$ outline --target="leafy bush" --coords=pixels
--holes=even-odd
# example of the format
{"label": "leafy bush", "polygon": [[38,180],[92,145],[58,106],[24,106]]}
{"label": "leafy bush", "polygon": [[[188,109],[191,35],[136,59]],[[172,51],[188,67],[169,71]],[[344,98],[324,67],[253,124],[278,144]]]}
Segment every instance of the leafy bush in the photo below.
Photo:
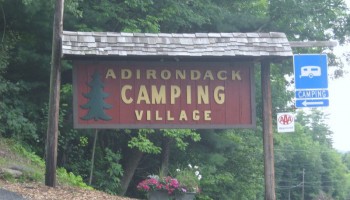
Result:
{"label": "leafy bush", "polygon": [[34,153],[24,148],[21,144],[17,143],[12,148],[18,153],[24,157],[28,159],[33,163],[37,165],[42,168],[46,167],[45,166],[45,163],[43,159],[38,156]]}
{"label": "leafy bush", "polygon": [[96,163],[96,169],[94,173],[94,185],[98,188],[102,190],[111,194],[117,194],[120,188],[120,179],[123,174],[123,170],[121,164],[119,164],[119,162],[121,158],[121,154],[118,152],[114,152],[108,148],[105,148],[105,156],[101,163]]}
{"label": "leafy bush", "polygon": [[57,170],[57,174],[59,183],[68,185],[73,186],[75,186],[86,189],[93,189],[93,188],[89,186],[85,183],[84,182],[81,176],[77,175],[75,175],[71,172],[67,172],[66,169],[62,168],[60,168]]}

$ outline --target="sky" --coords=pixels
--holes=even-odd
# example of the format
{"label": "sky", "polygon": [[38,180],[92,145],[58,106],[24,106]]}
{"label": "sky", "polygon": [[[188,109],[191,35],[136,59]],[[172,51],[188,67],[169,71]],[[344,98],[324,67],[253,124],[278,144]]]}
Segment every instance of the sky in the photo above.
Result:
{"label": "sky", "polygon": [[[329,114],[327,122],[330,128],[333,133],[333,147],[338,150],[344,152],[350,151],[350,120],[349,116],[350,112],[350,68],[349,63],[345,64],[344,69],[348,72],[342,78],[334,79],[329,79],[329,107],[325,109],[325,113]],[[340,46],[335,48],[335,54],[341,55],[345,51],[349,51],[350,46],[349,44],[342,47]],[[332,71],[332,67],[329,66],[328,71]]]}
{"label": "sky", "polygon": [[[329,118],[327,121],[330,127],[331,131],[333,131],[333,147],[338,150],[343,152],[350,151],[350,116],[349,118],[350,110],[350,72],[342,78],[337,79],[333,80],[329,80],[329,108],[326,109],[326,113],[329,113]],[[345,67],[349,69],[349,66]]]}
{"label": "sky", "polygon": [[[350,111],[350,65],[349,62],[344,68],[349,72],[342,78],[329,81],[329,85],[330,105],[328,109],[329,115],[328,123],[330,128],[333,132],[333,147],[338,150],[344,152],[350,152],[350,119],[349,117]],[[347,46],[339,47],[335,48],[336,54],[341,55],[342,52],[347,51],[349,52],[350,44],[345,45]],[[345,2],[350,9],[350,0],[345,0]]]}

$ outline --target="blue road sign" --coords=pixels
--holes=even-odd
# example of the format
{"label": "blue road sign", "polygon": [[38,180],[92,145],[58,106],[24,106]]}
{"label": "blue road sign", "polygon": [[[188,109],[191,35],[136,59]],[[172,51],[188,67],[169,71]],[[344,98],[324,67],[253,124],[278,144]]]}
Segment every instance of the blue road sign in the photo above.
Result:
{"label": "blue road sign", "polygon": [[329,105],[329,99],[328,85],[327,54],[302,54],[300,55],[294,55],[294,65],[295,85],[295,89],[296,107],[300,108],[305,107],[323,107]]}

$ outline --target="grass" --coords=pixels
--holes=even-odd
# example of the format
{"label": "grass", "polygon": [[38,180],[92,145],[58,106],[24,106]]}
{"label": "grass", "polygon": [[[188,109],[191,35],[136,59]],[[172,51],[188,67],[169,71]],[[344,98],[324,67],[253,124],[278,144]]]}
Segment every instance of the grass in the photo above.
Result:
{"label": "grass", "polygon": [[[18,142],[14,140],[0,137],[0,168],[18,168],[24,173],[16,179],[9,173],[5,173],[0,176],[2,179],[13,182],[40,182],[44,183],[45,164],[44,160],[38,156],[34,153],[25,148]],[[60,185],[71,186],[76,186],[82,188],[89,189],[93,188],[84,183],[81,176],[74,175],[73,173],[67,171],[63,168],[57,168],[57,180]]]}

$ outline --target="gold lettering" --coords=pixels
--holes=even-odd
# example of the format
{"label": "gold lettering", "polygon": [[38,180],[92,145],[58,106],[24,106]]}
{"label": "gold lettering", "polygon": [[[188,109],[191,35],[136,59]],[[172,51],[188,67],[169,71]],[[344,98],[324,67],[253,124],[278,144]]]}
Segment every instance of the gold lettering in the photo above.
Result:
{"label": "gold lettering", "polygon": [[150,79],[153,78],[151,79],[156,79],[156,70],[146,70],[146,79]]}
{"label": "gold lettering", "polygon": [[173,118],[175,117],[171,116],[171,112],[169,111],[167,111],[167,119],[168,121],[172,121],[175,119]]}
{"label": "gold lettering", "polygon": [[209,110],[205,110],[204,113],[204,120],[206,121],[210,121],[211,119],[211,111]]}
{"label": "gold lettering", "polygon": [[203,76],[203,80],[206,80],[208,77],[210,80],[214,80],[214,78],[212,74],[211,70],[207,70],[205,73],[204,78]]}
{"label": "gold lettering", "polygon": [[186,71],[184,70],[180,71],[182,70],[176,70],[176,76],[175,74],[176,78],[177,79],[181,79],[182,80],[186,79]]}
{"label": "gold lettering", "polygon": [[182,120],[187,121],[188,120],[186,112],[183,110],[181,110],[180,114],[179,121],[184,121]]}
{"label": "gold lettering", "polygon": [[146,120],[149,121],[151,120],[151,112],[152,111],[148,110],[146,112]]}
{"label": "gold lettering", "polygon": [[134,100],[130,97],[131,98],[127,98],[126,93],[127,90],[132,90],[132,86],[130,85],[124,85],[121,90],[121,95],[122,101],[126,104],[131,104],[133,101]]}
{"label": "gold lettering", "polygon": [[202,104],[203,101],[203,104],[209,104],[209,95],[208,88],[207,84],[203,89],[203,86],[199,85],[197,87],[197,102],[198,104]]}
{"label": "gold lettering", "polygon": [[139,91],[137,100],[137,104],[140,104],[141,101],[145,101],[146,104],[150,104],[150,101],[148,93],[146,89],[145,85],[141,85]]}
{"label": "gold lettering", "polygon": [[218,79],[221,80],[227,80],[227,72],[222,70],[220,71],[218,71],[217,76]]}
{"label": "gold lettering", "polygon": [[232,80],[237,80],[235,79],[240,80],[241,80],[240,71],[232,71]]}
{"label": "gold lettering", "polygon": [[116,79],[116,76],[113,69],[108,69],[106,74],[105,79],[108,79],[110,76],[112,79]]}
{"label": "gold lettering", "polygon": [[156,110],[156,116],[155,120],[157,121],[161,121],[162,119],[163,118],[159,116],[159,112],[160,111]]}
{"label": "gold lettering", "polygon": [[214,90],[214,99],[217,104],[223,104],[225,101],[225,97],[224,88],[225,90],[224,86],[217,86]]}
{"label": "gold lettering", "polygon": [[201,76],[201,74],[199,70],[192,70],[190,71],[191,79],[192,80],[199,80]]}
{"label": "gold lettering", "polygon": [[181,91],[180,87],[175,85],[171,85],[170,88],[170,92],[171,104],[175,104],[176,97],[177,98],[180,96],[181,92]]}
{"label": "gold lettering", "polygon": [[161,85],[159,89],[159,91],[158,91],[156,86],[154,85],[152,85],[151,88],[151,92],[152,96],[151,98],[152,104],[166,104],[166,96],[165,85]]}
{"label": "gold lettering", "polygon": [[187,104],[191,104],[192,103],[191,99],[192,101],[191,96],[191,86],[189,85],[187,85],[186,90],[187,94],[186,95],[186,100]]}
{"label": "gold lettering", "polygon": [[163,80],[169,80],[171,77],[171,72],[168,70],[162,70],[160,75]]}
{"label": "gold lettering", "polygon": [[130,79],[132,75],[132,71],[128,69],[121,69],[121,79]]}
{"label": "gold lettering", "polygon": [[141,120],[143,115],[143,111],[141,110],[142,111],[138,110],[135,110],[136,119],[139,121]]}
{"label": "gold lettering", "polygon": [[139,74],[141,74],[139,69],[137,69],[136,72],[136,79],[138,79],[139,80],[141,75]]}
{"label": "gold lettering", "polygon": [[193,119],[194,121],[198,121],[200,119],[199,112],[198,110],[194,110],[193,113]]}

